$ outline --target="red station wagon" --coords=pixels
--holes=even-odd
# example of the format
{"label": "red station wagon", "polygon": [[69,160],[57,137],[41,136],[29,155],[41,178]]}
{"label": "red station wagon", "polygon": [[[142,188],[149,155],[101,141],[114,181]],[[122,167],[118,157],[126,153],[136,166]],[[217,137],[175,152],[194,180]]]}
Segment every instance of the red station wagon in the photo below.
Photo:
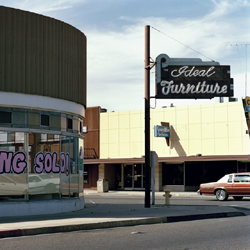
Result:
{"label": "red station wagon", "polygon": [[250,196],[250,173],[244,173],[236,173],[228,174],[226,175],[216,182],[207,183],[201,184],[200,185],[198,192],[201,195],[216,195],[217,200],[222,201],[227,200],[228,197],[232,195],[235,200],[240,200],[245,196]]}

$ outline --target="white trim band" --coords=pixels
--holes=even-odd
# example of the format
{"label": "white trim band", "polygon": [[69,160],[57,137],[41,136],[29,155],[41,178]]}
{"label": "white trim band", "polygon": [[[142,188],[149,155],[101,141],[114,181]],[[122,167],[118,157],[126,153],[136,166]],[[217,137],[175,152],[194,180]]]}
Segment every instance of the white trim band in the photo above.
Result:
{"label": "white trim band", "polygon": [[25,108],[31,108],[44,110],[56,112],[61,112],[70,113],[78,115],[85,117],[85,109],[83,105],[73,102],[65,100],[49,97],[37,95],[24,94],[18,93],[4,92],[0,92],[0,106],[8,107]]}

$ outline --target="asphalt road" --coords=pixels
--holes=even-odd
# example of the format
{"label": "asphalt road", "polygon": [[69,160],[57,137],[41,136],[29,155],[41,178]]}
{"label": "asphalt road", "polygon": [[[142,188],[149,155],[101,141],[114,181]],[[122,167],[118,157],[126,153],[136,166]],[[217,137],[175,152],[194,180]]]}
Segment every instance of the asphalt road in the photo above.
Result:
{"label": "asphalt road", "polygon": [[[217,201],[215,196],[208,196],[200,195],[193,193],[195,194],[187,196],[183,195],[173,195],[170,200],[170,205],[193,205],[197,206],[197,205],[220,206],[231,206],[237,208],[245,213],[250,215],[250,197],[245,197],[240,201],[236,201],[230,196],[227,201]],[[122,196],[110,193],[106,194],[93,194],[85,195],[85,202],[87,207],[89,203],[90,204],[145,204],[144,198],[144,194],[138,195],[136,193],[133,195],[122,195]],[[163,205],[165,201],[164,197],[159,195],[155,197],[155,205]]]}
{"label": "asphalt road", "polygon": [[[160,249],[188,250],[195,249],[216,249],[223,250],[238,249],[236,250],[250,249],[250,198],[245,198],[241,201],[235,201],[232,197],[225,201],[217,201],[215,197],[183,194],[179,195],[173,194],[171,201],[171,205],[186,205],[231,206],[236,207],[247,215],[246,216],[199,220],[184,222],[166,223],[128,227],[111,228],[105,229],[79,231],[67,233],[49,234],[11,238],[0,239],[0,250],[17,250],[60,249],[64,250],[78,249],[106,249],[126,249],[135,250],[141,249],[145,250]],[[110,192],[99,194],[98,193],[85,195],[86,207],[91,204],[91,206],[101,204],[144,204],[144,194],[129,193],[122,195]],[[164,197],[157,194],[155,204],[160,206],[164,204]]]}
{"label": "asphalt road", "polygon": [[173,250],[204,250],[209,249],[218,250],[243,250],[250,249],[250,216],[237,217],[218,219],[212,219],[184,222],[168,223],[127,227],[105,229],[81,231],[66,233],[31,236],[12,238],[8,238],[0,240],[0,249],[3,250],[37,250],[44,249],[48,250],[52,249],[69,250],[74,249],[103,250],[101,249],[110,250],[116,249],[123,250],[150,250],[156,249]]}

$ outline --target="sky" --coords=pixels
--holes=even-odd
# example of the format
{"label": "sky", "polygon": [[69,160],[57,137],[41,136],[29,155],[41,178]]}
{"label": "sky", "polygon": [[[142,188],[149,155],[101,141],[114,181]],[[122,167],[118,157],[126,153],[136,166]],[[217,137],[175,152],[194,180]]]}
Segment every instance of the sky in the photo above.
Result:
{"label": "sky", "polygon": [[[63,21],[75,27],[85,34],[87,38],[87,107],[98,106],[108,109],[108,112],[119,111],[139,110],[144,109],[145,85],[144,71],[145,49],[145,26],[150,25],[150,55],[153,60],[160,54],[166,54],[171,58],[200,58],[204,61],[216,61],[223,65],[231,65],[231,76],[234,80],[234,97],[241,99],[250,95],[250,0],[110,0],[0,0],[0,5],[37,13]],[[172,105],[176,106],[206,104],[219,102],[219,98],[201,100],[175,99],[155,99],[155,67],[150,70],[150,103],[152,108],[159,108]]]}

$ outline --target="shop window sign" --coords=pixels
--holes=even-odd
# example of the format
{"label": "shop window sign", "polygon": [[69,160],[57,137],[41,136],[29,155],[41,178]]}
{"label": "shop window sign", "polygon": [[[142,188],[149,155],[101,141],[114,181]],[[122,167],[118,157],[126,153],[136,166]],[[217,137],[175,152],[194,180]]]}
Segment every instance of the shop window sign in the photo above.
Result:
{"label": "shop window sign", "polygon": [[21,152],[16,152],[16,153],[9,151],[1,151],[0,154],[0,174],[8,174],[12,172],[16,174],[22,174],[25,170],[27,168],[27,164],[26,157],[25,153]]}
{"label": "shop window sign", "polygon": [[[45,154],[42,152],[38,152],[36,155],[35,159],[34,172],[37,174],[48,173],[46,174],[53,173],[66,173],[67,177],[69,174],[69,153],[67,153],[61,152],[60,158],[61,162],[60,166],[57,161],[57,152],[49,153],[51,152],[46,152]],[[0,174],[10,174],[8,173],[20,174],[24,173],[28,165],[27,160],[26,154],[23,152],[17,152],[15,153],[11,151],[0,151]]]}

